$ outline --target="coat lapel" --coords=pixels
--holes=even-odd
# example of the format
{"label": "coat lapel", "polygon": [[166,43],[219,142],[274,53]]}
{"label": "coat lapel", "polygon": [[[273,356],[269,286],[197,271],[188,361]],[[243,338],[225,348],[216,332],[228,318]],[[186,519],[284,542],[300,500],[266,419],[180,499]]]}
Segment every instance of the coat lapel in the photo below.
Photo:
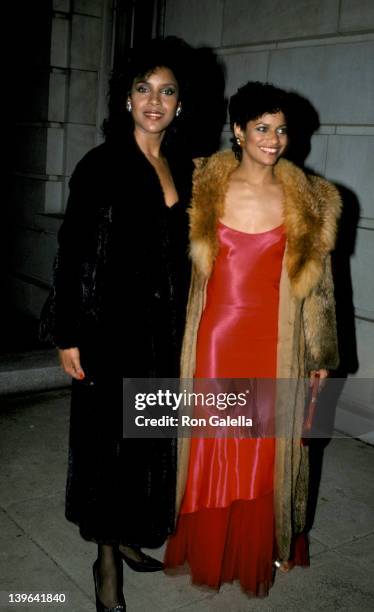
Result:
{"label": "coat lapel", "polygon": [[[336,219],[340,211],[340,198],[334,186],[319,177],[307,177],[304,172],[288,161],[280,159],[275,170],[284,192],[284,223],[287,240],[286,265],[293,295],[301,299],[307,296],[320,279],[323,272],[323,264],[326,256],[332,249],[335,241]],[[231,151],[225,151],[214,154],[211,158],[197,160],[194,174],[192,206],[190,210],[190,221],[191,257],[199,273],[206,278],[210,276],[219,247],[216,228],[218,219],[224,215],[225,198],[231,173],[239,164]]]}

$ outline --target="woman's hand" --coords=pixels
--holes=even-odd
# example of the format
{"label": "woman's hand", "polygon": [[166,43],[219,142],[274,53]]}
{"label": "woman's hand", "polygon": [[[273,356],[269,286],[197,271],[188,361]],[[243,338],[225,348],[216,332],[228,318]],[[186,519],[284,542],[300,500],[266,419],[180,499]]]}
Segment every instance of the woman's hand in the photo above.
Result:
{"label": "woman's hand", "polygon": [[58,349],[61,364],[65,372],[74,378],[74,379],[81,380],[85,378],[85,374],[81,366],[80,359],[80,353],[77,347],[65,349]]}
{"label": "woman's hand", "polygon": [[321,369],[319,370],[315,370],[311,371],[309,376],[310,380],[309,381],[310,387],[313,387],[317,382],[316,378],[317,379],[319,380],[318,387],[318,393],[322,390],[326,383],[326,380],[329,374],[329,371],[325,369]]}

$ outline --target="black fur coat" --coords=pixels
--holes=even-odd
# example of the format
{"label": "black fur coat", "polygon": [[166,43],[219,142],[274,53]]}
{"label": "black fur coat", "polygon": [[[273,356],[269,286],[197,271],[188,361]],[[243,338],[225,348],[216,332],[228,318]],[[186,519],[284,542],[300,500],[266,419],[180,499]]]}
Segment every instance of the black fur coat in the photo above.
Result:
{"label": "black fur coat", "polygon": [[175,444],[172,440],[122,440],[122,377],[177,377],[179,373],[179,356],[189,281],[189,267],[187,255],[188,226],[186,211],[191,189],[192,162],[174,151],[166,152],[180,201],[170,209],[166,207],[160,183],[156,173],[131,137],[126,144],[106,143],[90,151],[78,164],[71,178],[68,205],[58,238],[58,251],[55,262],[53,288],[41,315],[41,336],[62,348],[79,347],[86,378],[81,382],[73,381],[66,511],[67,518],[78,524],[83,537],[100,542],[121,542],[142,546],[159,546],[174,526]]}

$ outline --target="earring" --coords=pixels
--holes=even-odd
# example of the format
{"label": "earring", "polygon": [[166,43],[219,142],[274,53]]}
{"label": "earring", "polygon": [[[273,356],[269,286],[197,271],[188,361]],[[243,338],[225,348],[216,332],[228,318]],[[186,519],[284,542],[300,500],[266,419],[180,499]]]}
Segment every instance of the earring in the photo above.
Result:
{"label": "earring", "polygon": [[131,101],[129,98],[126,103],[126,108],[128,112],[131,112],[132,110],[132,106]]}
{"label": "earring", "polygon": [[179,105],[176,111],[176,115],[177,117],[181,114],[182,110],[182,107],[180,106]]}
{"label": "earring", "polygon": [[241,140],[238,136],[236,139],[236,143],[240,146],[241,146]]}

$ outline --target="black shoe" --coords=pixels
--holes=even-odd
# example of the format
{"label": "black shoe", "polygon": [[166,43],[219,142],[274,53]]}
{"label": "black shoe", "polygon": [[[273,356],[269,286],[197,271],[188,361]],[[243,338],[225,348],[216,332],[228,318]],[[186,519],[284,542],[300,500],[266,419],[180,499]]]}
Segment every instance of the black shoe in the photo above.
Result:
{"label": "black shoe", "polygon": [[151,572],[160,571],[164,569],[164,564],[156,559],[142,552],[139,548],[131,547],[140,555],[141,559],[138,561],[131,558],[124,553],[119,549],[119,553],[122,558],[132,570],[139,572]]}
{"label": "black shoe", "polygon": [[93,565],[93,576],[95,589],[96,605],[96,612],[126,612],[126,605],[125,600],[122,593],[121,596],[121,602],[115,606],[109,608],[104,605],[99,598],[98,594],[97,581],[97,572],[98,560],[96,560]]}

